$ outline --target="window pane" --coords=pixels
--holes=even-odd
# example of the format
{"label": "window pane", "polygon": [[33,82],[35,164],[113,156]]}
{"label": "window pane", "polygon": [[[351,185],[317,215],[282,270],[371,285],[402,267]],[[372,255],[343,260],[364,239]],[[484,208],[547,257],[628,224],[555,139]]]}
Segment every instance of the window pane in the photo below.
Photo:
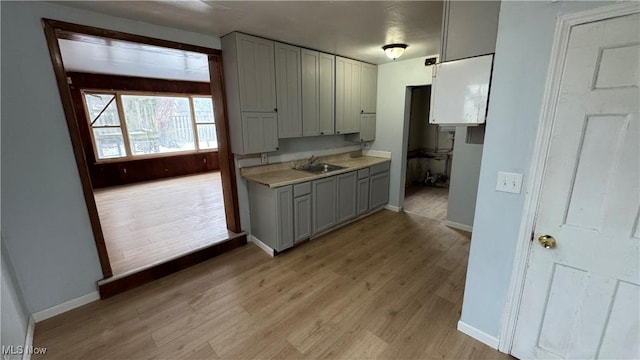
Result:
{"label": "window pane", "polygon": [[[109,94],[105,94],[85,93],[84,95],[89,115],[89,119],[88,120],[91,125],[92,121],[94,127],[107,126],[120,126],[120,122],[116,104],[115,95]],[[109,105],[105,110],[108,103]]]}
{"label": "window pane", "polygon": [[203,98],[205,97],[193,97],[194,109],[195,117],[197,123],[215,123],[214,119],[212,99],[209,97]]}
{"label": "window pane", "polygon": [[197,124],[198,135],[199,145],[200,149],[217,149],[218,145],[216,135],[216,130],[214,124]]}
{"label": "window pane", "polygon": [[125,118],[128,134],[133,155],[164,153],[182,151],[195,150],[195,143],[189,102],[187,98],[179,97],[144,96],[123,95],[122,98]]}
{"label": "window pane", "polygon": [[96,155],[98,159],[104,159],[117,158],[126,156],[126,151],[123,139],[121,128],[95,128],[93,131],[97,153]]}

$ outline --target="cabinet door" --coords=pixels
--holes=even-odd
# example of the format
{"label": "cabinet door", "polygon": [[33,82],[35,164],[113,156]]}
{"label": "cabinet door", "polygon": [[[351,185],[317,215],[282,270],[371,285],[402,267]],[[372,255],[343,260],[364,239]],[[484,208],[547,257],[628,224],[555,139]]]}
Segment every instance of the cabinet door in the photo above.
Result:
{"label": "cabinet door", "polygon": [[369,64],[362,63],[361,68],[361,113],[376,113],[376,104],[377,82],[377,66]]}
{"label": "cabinet door", "polygon": [[371,141],[375,140],[376,126],[376,114],[362,114],[360,120],[360,141],[362,142]]}
{"label": "cabinet door", "polygon": [[315,51],[303,49],[301,51],[302,81],[302,110],[303,136],[315,136],[320,135],[319,106],[319,53]]}
{"label": "cabinet door", "polygon": [[242,116],[243,139],[245,154],[251,154],[275,151],[278,149],[278,140],[277,121],[275,113],[258,113],[244,112]]}
{"label": "cabinet door", "polygon": [[358,180],[357,191],[357,212],[359,216],[369,211],[369,177]]}
{"label": "cabinet door", "polygon": [[305,240],[311,237],[312,229],[311,206],[312,208],[311,199],[311,195],[307,194],[294,199],[294,237],[295,243]]}
{"label": "cabinet door", "polygon": [[319,53],[319,89],[318,93],[319,109],[319,127],[320,135],[329,135],[334,134],[335,130],[335,56],[323,53]]}
{"label": "cabinet door", "polygon": [[275,77],[274,54],[274,45],[273,41],[259,38],[243,34],[237,34],[237,40],[238,62],[238,70],[241,111],[260,112],[268,112],[275,111],[276,105]]}
{"label": "cabinet door", "polygon": [[370,176],[369,203],[370,209],[374,209],[387,204],[389,196],[389,171]]}
{"label": "cabinet door", "polygon": [[336,102],[335,106],[336,110],[335,120],[336,126],[336,133],[341,134],[355,133],[359,131],[360,97],[360,62],[354,61],[346,58],[336,57],[336,78],[335,82],[336,90]]}
{"label": "cabinet door", "polygon": [[302,137],[302,132],[301,73],[300,48],[280,43],[275,43],[275,50],[276,89],[278,128],[279,138]]}
{"label": "cabinet door", "polygon": [[277,236],[278,242],[276,250],[282,251],[293,246],[294,242],[293,231],[293,201],[292,186],[286,186],[276,189],[277,219]]}
{"label": "cabinet door", "polygon": [[346,173],[337,176],[337,222],[341,223],[353,218],[357,215],[357,171]]}
{"label": "cabinet door", "polygon": [[313,207],[312,211],[313,223],[313,235],[329,229],[336,225],[336,176],[332,176],[327,178],[316,180],[312,182],[312,201]]}

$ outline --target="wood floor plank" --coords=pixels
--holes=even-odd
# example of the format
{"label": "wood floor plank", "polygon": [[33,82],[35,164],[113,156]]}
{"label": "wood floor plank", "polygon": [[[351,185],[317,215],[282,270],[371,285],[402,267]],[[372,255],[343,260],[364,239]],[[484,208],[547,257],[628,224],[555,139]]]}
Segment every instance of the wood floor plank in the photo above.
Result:
{"label": "wood floor plank", "polygon": [[439,221],[405,213],[382,211],[338,230],[303,244],[272,258],[251,244],[122,294],[90,304],[37,324],[33,346],[49,347],[47,354],[32,359],[357,359],[510,359],[508,355],[502,354],[457,331],[456,327],[460,314],[470,239],[468,234],[447,228]]}
{"label": "wood floor plank", "polygon": [[227,238],[227,231],[220,173],[216,171],[207,173],[99,189],[94,190],[94,194],[111,266],[114,275],[119,275],[155,263],[160,262],[215,243]]}

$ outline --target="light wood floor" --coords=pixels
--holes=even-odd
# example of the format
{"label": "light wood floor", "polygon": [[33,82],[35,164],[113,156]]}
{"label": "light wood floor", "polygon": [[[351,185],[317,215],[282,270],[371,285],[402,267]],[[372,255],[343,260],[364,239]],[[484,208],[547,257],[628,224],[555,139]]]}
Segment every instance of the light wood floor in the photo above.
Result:
{"label": "light wood floor", "polygon": [[215,243],[227,238],[227,233],[220,172],[210,172],[208,173],[96,190],[94,193],[110,261],[114,275],[120,275],[139,268],[167,260]]}
{"label": "light wood floor", "polygon": [[251,244],[178,273],[106,300],[99,301],[36,324],[34,346],[48,348],[46,359],[371,359],[512,359],[455,330],[460,316],[469,246],[469,234],[447,228],[437,221],[405,213],[396,213],[385,210],[272,258]]}
{"label": "light wood floor", "polygon": [[443,221],[446,220],[448,205],[448,196],[449,190],[448,188],[432,187],[421,185],[413,185],[406,188],[405,195],[405,201],[403,209],[407,212]]}

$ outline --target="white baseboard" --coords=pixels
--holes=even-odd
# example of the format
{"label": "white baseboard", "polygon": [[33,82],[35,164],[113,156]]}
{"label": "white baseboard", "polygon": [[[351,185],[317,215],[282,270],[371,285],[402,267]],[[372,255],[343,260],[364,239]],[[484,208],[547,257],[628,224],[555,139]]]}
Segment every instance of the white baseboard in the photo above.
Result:
{"label": "white baseboard", "polygon": [[387,204],[387,205],[384,206],[384,210],[385,209],[396,212],[400,212],[402,209],[403,208],[399,207]]}
{"label": "white baseboard", "polygon": [[459,321],[457,325],[457,330],[481,342],[494,349],[498,349],[499,342],[498,338],[497,338],[486,333],[461,321]]}
{"label": "white baseboard", "polygon": [[375,150],[363,150],[362,153],[365,156],[379,157],[384,158],[391,159],[391,152],[387,151]]}
{"label": "white baseboard", "polygon": [[43,310],[33,314],[33,318],[36,323],[50,318],[60,314],[100,299],[99,291],[95,291],[90,293],[68,301]]}
{"label": "white baseboard", "polygon": [[452,228],[469,232],[472,232],[473,227],[468,225],[463,224],[447,220],[443,222],[447,226]]}
{"label": "white baseboard", "polygon": [[[28,325],[27,332],[25,339],[24,348],[22,349],[28,349],[32,348],[35,328],[35,321],[33,316],[30,316]],[[27,351],[25,351],[22,356],[22,360],[30,360],[31,358],[31,352]]]}
{"label": "white baseboard", "polygon": [[272,249],[267,245],[254,236],[253,235],[249,235],[248,240],[253,243],[272,257],[274,257],[275,253],[274,249]]}

